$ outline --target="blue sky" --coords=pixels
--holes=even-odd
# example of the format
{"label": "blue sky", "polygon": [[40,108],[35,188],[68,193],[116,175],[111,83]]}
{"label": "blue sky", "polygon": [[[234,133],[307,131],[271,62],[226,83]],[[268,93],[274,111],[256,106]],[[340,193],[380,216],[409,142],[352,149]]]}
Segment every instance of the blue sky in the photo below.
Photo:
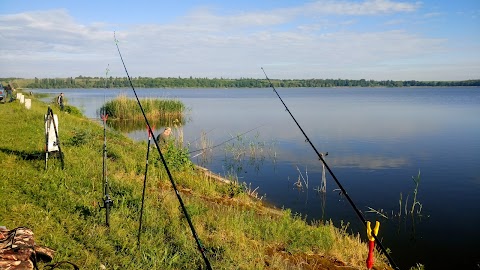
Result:
{"label": "blue sky", "polygon": [[134,1],[12,0],[1,0],[0,5],[0,77],[11,76],[29,78],[37,77],[104,76],[107,65],[112,76],[126,76],[113,39],[114,30],[130,76],[171,77],[263,78],[262,66],[271,78],[329,78],[390,80],[460,80],[480,78],[480,0],[443,1],[347,0],[338,1],[328,0],[309,1],[291,0],[222,1],[218,0],[202,1],[150,1],[140,0]]}

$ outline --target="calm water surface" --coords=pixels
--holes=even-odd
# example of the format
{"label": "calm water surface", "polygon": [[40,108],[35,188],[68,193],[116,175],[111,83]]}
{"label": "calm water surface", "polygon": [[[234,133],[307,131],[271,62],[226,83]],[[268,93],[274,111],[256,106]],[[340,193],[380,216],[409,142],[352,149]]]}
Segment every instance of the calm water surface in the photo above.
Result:
{"label": "calm water surface", "polygon": [[[480,259],[480,197],[480,88],[403,88],[399,89],[369,88],[276,89],[319,152],[329,152],[326,161],[358,207],[370,221],[381,220],[380,237],[399,266],[406,269],[418,262],[426,265],[427,269],[479,269]],[[349,223],[349,232],[359,232],[365,240],[364,228],[345,198],[338,192],[336,184],[327,172],[327,192],[323,195],[317,191],[321,180],[322,166],[315,154],[275,94],[271,89],[138,89],[138,95],[144,97],[178,98],[189,107],[188,121],[183,128],[184,139],[192,152],[201,148],[201,132],[205,133],[210,145],[222,144],[193,158],[195,162],[223,175],[234,175],[266,197],[267,201],[279,207],[289,208],[310,220],[331,220],[339,227],[342,220]],[[122,93],[133,96],[130,89],[103,90],[61,89],[36,91],[52,93],[65,92],[69,103],[82,109],[88,117],[95,118],[97,110],[104,102]],[[415,185],[411,178],[421,171],[417,200],[422,204],[421,215],[405,216],[405,201],[410,211]],[[128,134],[138,140],[147,140],[147,133],[143,130]],[[295,184],[301,174],[309,185],[299,189]],[[382,211],[388,218],[369,212],[368,207]],[[398,216],[400,194],[402,194],[402,215]]]}

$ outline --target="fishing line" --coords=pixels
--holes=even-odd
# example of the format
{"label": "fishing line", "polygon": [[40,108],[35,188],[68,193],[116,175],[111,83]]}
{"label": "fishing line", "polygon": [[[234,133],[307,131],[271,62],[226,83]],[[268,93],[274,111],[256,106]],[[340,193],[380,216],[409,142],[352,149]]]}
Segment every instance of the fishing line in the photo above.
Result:
{"label": "fishing line", "polygon": [[[317,151],[317,150],[298,122],[297,121],[279,94],[263,68],[262,66],[261,68],[265,76],[273,90],[284,106],[286,110],[290,115],[304,136],[306,140],[314,150],[318,157],[326,168],[340,189],[344,196],[345,196],[357,215],[366,228],[368,223],[362,214],[348,194],[326,162],[321,153]],[[372,235],[380,248],[389,261],[392,267],[396,269],[399,269],[393,260],[393,259],[388,253],[377,237],[373,232]]]}
{"label": "fishing line", "polygon": [[[160,149],[160,147],[155,137],[154,136],[153,141],[160,156],[163,164],[181,207],[182,211],[184,214],[190,228],[193,236],[195,239],[198,248],[201,253],[207,267],[207,269],[212,269],[209,261],[205,253],[205,250],[198,236],[185,206],[176,185],[171,173],[168,167],[165,159]],[[114,40],[120,57],[128,79],[130,85],[132,89],[136,99],[145,121],[149,132],[153,135],[153,131],[149,123],[144,110],[139,99],[128,72],[124,61],[119,48],[118,44],[118,40],[117,40],[114,31]]]}
{"label": "fishing line", "polygon": [[[191,142],[189,143],[191,144],[201,138],[201,136],[196,138]],[[216,129],[217,128],[213,128],[211,129],[207,132],[204,134],[206,135],[212,131]]]}
{"label": "fishing line", "polygon": [[261,125],[256,127],[236,136],[229,139],[218,144],[213,146],[200,149],[194,150],[187,153],[190,154],[197,152],[202,151],[209,149],[212,149],[222,145],[226,143],[242,136],[248,133],[261,127],[265,126],[265,124],[263,124]]}

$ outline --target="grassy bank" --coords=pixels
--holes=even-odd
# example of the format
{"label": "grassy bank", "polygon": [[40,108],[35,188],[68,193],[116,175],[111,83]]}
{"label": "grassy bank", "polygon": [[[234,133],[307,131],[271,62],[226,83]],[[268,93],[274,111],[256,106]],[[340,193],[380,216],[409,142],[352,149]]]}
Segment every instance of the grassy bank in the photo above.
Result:
{"label": "grassy bank", "polygon": [[[83,269],[98,269],[104,266],[108,269],[205,269],[204,264],[164,169],[157,159],[159,154],[151,152],[141,247],[137,246],[137,233],[145,163],[146,143],[136,143],[119,133],[108,131],[108,174],[114,206],[111,213],[110,230],[105,227],[104,211],[100,212],[97,204],[102,199],[102,156],[103,130],[101,126],[84,118],[56,110],[58,115],[60,140],[65,159],[65,170],[60,169],[60,160],[51,159],[45,171],[43,158],[44,140],[44,129],[43,116],[47,110],[47,106],[34,98],[31,110],[26,110],[19,102],[0,104],[2,123],[0,146],[0,190],[2,205],[0,209],[0,224],[12,229],[19,226],[29,227],[34,230],[36,243],[56,249],[54,261],[68,260],[77,264]],[[364,269],[368,246],[357,237],[349,236],[344,228],[338,228],[330,224],[307,224],[304,219],[285,210],[267,208],[247,195],[239,185],[220,183],[193,169],[177,159],[182,149],[169,148],[165,155],[171,166],[172,173],[209,259],[214,269],[322,269],[320,265],[338,266],[342,269]],[[377,253],[376,264],[380,270],[385,267],[385,261]]]}

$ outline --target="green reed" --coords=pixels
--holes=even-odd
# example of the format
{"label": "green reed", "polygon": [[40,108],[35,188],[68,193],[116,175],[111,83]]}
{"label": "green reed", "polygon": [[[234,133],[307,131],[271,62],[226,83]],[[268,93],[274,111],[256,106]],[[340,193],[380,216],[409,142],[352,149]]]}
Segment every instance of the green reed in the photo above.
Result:
{"label": "green reed", "polygon": [[[146,98],[142,98],[140,101],[148,119],[165,119],[173,121],[176,119],[183,119],[186,107],[180,100],[170,99]],[[120,95],[112,100],[105,103],[100,109],[101,112],[106,112],[110,118],[121,120],[143,120],[143,116],[136,100],[129,98],[125,95]]]}
{"label": "green reed", "polygon": [[417,199],[418,192],[421,179],[421,173],[419,169],[417,176],[412,176],[412,179],[415,185],[413,192],[413,199],[410,211],[408,208],[409,195],[408,193],[404,201],[403,194],[404,193],[400,192],[399,203],[399,209],[397,214],[392,209],[390,217],[387,212],[382,209],[378,210],[367,206],[368,210],[367,213],[374,213],[386,219],[393,217],[397,216],[397,217],[401,218],[402,214],[402,206],[403,204],[405,218],[409,212],[413,218],[414,215],[421,216],[422,208],[423,206]]}

